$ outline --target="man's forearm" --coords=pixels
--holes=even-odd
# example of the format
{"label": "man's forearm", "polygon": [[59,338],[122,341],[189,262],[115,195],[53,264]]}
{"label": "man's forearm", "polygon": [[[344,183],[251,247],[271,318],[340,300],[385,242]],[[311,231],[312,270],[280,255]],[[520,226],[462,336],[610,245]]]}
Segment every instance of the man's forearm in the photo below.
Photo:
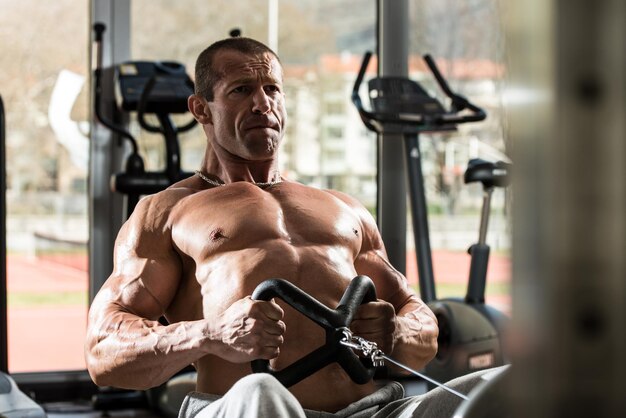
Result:
{"label": "man's forearm", "polygon": [[393,352],[389,355],[399,362],[407,366],[418,370],[424,367],[429,361],[433,359],[437,351],[437,344],[438,328],[435,318],[425,305],[419,305],[415,306],[406,306],[398,313],[396,325],[396,335]]}
{"label": "man's forearm", "polygon": [[85,348],[86,352],[87,367],[92,378],[97,385],[141,390],[160,385],[180,370],[207,354],[208,339],[204,321],[183,322],[165,326],[155,321],[140,318],[128,313],[117,313],[114,320],[104,321],[91,327]]}

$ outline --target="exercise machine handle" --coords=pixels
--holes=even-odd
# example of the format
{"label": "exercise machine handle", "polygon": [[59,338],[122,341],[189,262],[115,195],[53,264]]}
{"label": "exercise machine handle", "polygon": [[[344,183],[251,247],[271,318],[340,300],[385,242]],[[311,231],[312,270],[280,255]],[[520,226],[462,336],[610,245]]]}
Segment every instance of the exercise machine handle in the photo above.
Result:
{"label": "exercise machine handle", "polygon": [[[155,74],[153,74],[145,85],[139,100],[137,108],[137,120],[142,128],[149,132],[156,133],[166,134],[166,129],[157,125],[151,125],[146,121],[145,116],[148,102],[155,86],[161,81],[169,79]],[[172,125],[173,134],[182,133],[190,130],[198,123],[193,117],[186,125],[176,126]],[[188,82],[191,83],[190,79]]]}
{"label": "exercise machine handle", "polygon": [[95,33],[96,68],[94,70],[94,83],[95,97],[94,99],[95,115],[98,121],[104,126],[113,132],[128,140],[132,148],[132,154],[140,158],[136,139],[126,130],[106,118],[102,112],[102,87],[103,53],[103,48],[102,44],[103,40],[103,35],[107,27],[102,23],[99,22],[94,24],[93,28]]}
{"label": "exercise machine handle", "polygon": [[364,55],[361,66],[358,73],[353,87],[352,96],[353,100],[357,100],[360,104],[360,97],[358,93],[364,77],[366,71],[370,61],[372,54],[371,52],[367,51]]}
{"label": "exercise machine handle", "polygon": [[364,109],[359,93],[360,87],[363,81],[365,73],[369,64],[372,54],[369,50],[365,53],[352,91],[351,98],[363,122],[366,126],[369,129],[376,132],[382,132],[382,127],[377,123],[372,123],[373,121],[378,123],[378,120],[373,113]]}
{"label": "exercise machine handle", "polygon": [[470,110],[475,114],[467,116],[464,116],[464,121],[467,122],[484,120],[486,117],[486,113],[480,108],[470,102],[464,97],[453,92],[437,66],[435,61],[430,54],[425,54],[423,58],[436,80],[442,91],[451,99],[452,103],[453,112],[460,112],[466,109]]}
{"label": "exercise machine handle", "polygon": [[[403,125],[417,130],[421,129],[425,130],[429,127],[443,127],[484,120],[487,115],[483,109],[472,103],[466,98],[453,92],[439,70],[434,60],[430,55],[424,55],[424,60],[433,74],[438,84],[446,96],[452,100],[452,110],[434,115],[424,115],[419,113],[401,112],[376,112],[365,110],[358,92],[362,83],[367,67],[371,58],[372,53],[368,51],[364,55],[362,63],[353,88],[351,98],[362,120],[369,129],[381,133],[385,131],[385,124]],[[467,109],[472,113],[466,114],[460,114],[460,112]]]}
{"label": "exercise machine handle", "polygon": [[288,281],[281,279],[269,279],[259,284],[251,296],[253,300],[268,300],[278,297],[319,325],[326,331],[326,344],[281,370],[272,370],[268,360],[258,359],[251,362],[252,371],[256,373],[262,372],[271,374],[275,377],[286,387],[291,386],[331,363],[337,362],[356,383],[363,384],[369,381],[373,377],[375,369],[369,358],[360,358],[349,348],[339,343],[344,336],[342,328],[348,328],[359,305],[376,300],[376,294],[373,282],[366,276],[357,276],[351,282],[344,293],[336,309],[330,309]]}

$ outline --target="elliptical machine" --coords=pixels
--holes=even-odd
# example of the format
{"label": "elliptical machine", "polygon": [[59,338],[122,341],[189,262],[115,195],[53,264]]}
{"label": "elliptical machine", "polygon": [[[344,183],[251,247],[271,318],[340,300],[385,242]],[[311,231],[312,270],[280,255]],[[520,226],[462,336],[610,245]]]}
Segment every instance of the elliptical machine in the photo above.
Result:
{"label": "elliptical machine", "polygon": [[454,131],[459,124],[483,121],[486,117],[486,112],[465,98],[452,91],[429,54],[423,57],[441,89],[451,101],[451,107],[448,111],[436,98],[430,96],[419,83],[404,77],[377,77],[369,80],[368,85],[372,111],[365,110],[359,94],[359,90],[372,54],[366,52],[352,92],[352,100],[367,128],[379,134],[401,134],[405,145],[406,164],[421,297],[434,312],[439,323],[439,350],[436,358],[426,366],[425,373],[433,379],[444,381],[472,372],[505,364],[506,358],[502,345],[502,334],[508,320],[505,315],[484,303],[484,297],[489,250],[486,239],[491,197],[494,188],[508,185],[510,165],[503,162],[492,163],[484,160],[471,160],[465,173],[465,183],[482,182],[485,191],[479,240],[468,249],[472,258],[467,294],[464,298],[437,300],[433,273],[427,210],[419,138],[420,133],[431,132]]}
{"label": "elliptical machine", "polygon": [[[170,61],[151,62],[147,61],[133,61],[120,64],[111,69],[116,87],[117,111],[123,113],[136,112],[138,122],[143,129],[149,132],[162,134],[165,142],[166,156],[166,166],[164,171],[156,172],[147,172],[144,167],[144,162],[139,152],[137,141],[124,127],[106,118],[102,112],[103,100],[103,78],[105,70],[102,66],[102,42],[105,25],[97,22],[94,26],[97,63],[94,75],[95,95],[95,114],[100,123],[129,142],[131,146],[131,151],[127,158],[124,171],[113,175],[111,179],[111,189],[127,196],[126,212],[128,217],[132,213],[136,204],[141,196],[158,192],[178,181],[191,176],[192,172],[182,172],[180,162],[180,148],[178,134],[188,131],[197,124],[195,119],[181,126],[176,126],[169,115],[176,114],[183,114],[187,112],[187,99],[194,91],[194,84],[181,63]],[[145,114],[154,114],[157,118],[160,125],[151,125],[146,121]]]}
{"label": "elliptical machine", "polygon": [[510,183],[511,164],[502,161],[492,162],[479,159],[471,159],[464,174],[464,184],[479,182],[483,185],[483,201],[478,242],[470,246],[468,250],[471,260],[467,291],[464,298],[452,298],[430,301],[429,306],[436,316],[439,322],[440,333],[438,339],[439,348],[435,359],[426,366],[426,373],[436,379],[447,380],[469,372],[502,365],[507,362],[506,351],[503,346],[503,334],[508,326],[509,317],[485,303],[485,290],[490,248],[486,241],[492,194],[496,187],[507,187]]}
{"label": "elliptical machine", "polygon": [[[131,215],[141,196],[156,193],[193,174],[181,170],[179,134],[190,130],[198,123],[194,118],[179,127],[173,122],[171,115],[188,113],[187,98],[194,93],[194,85],[183,64],[172,61],[129,61],[107,68],[103,68],[103,35],[106,29],[103,23],[94,23],[96,67],[94,73],[94,113],[100,123],[130,144],[130,152],[126,158],[124,171],[113,174],[110,179],[111,190],[122,194],[126,197],[126,219]],[[186,393],[195,387],[195,378],[189,377],[194,367],[188,366],[163,385],[144,391],[103,388],[91,398],[94,410],[108,411],[129,408],[149,408],[160,416],[175,417]],[[165,168],[161,171],[146,171],[137,140],[118,120],[123,120],[135,111],[139,125],[147,132],[162,134],[165,145]],[[112,102],[115,108],[111,120],[106,115],[102,108]],[[159,125],[151,125],[146,118],[148,114],[156,116]],[[163,324],[166,320],[162,317],[160,320]],[[105,86],[115,86],[105,90]]]}

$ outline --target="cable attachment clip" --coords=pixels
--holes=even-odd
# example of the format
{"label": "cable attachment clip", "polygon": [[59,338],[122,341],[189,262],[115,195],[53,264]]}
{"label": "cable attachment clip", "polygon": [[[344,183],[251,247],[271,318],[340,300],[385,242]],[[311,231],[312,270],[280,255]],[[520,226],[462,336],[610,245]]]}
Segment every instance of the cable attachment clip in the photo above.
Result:
{"label": "cable attachment clip", "polygon": [[374,367],[380,367],[384,366],[384,353],[378,348],[376,343],[372,342],[361,337],[355,336],[352,333],[347,327],[342,327],[337,329],[343,334],[339,342],[339,343],[343,345],[359,351],[363,354],[364,357],[369,357]]}

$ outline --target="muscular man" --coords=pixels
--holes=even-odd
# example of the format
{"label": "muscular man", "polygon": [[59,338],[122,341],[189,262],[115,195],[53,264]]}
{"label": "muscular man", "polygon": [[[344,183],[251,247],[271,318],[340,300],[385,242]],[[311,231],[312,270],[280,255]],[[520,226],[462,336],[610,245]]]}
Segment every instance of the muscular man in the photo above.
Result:
{"label": "muscular man", "polygon": [[[250,360],[267,358],[274,369],[281,369],[324,344],[323,329],[280,301],[254,301],[249,297],[257,285],[268,278],[284,278],[333,309],[352,278],[363,274],[373,279],[379,300],[360,306],[350,327],[354,334],[375,342],[384,352],[410,367],[420,370],[436,353],[438,328],[433,314],[408,286],[405,278],[389,264],[375,222],[363,206],[343,193],[320,190],[281,178],[278,169],[278,150],[284,135],[286,117],[282,67],[277,56],[264,45],[246,38],[233,38],[215,43],[200,54],[196,66],[196,93],[188,99],[189,108],[206,133],[207,145],[201,169],[195,175],[140,201],[130,219],[123,225],[115,244],[115,269],[94,300],[90,311],[86,351],[88,369],[96,384],[143,390],[160,384],[191,363],[198,370],[197,391],[223,396],[239,380],[251,373]],[[330,365],[288,389],[305,409],[336,411],[376,391],[374,383],[356,385],[337,364]],[[167,326],[158,323],[162,315],[169,321]]]}

